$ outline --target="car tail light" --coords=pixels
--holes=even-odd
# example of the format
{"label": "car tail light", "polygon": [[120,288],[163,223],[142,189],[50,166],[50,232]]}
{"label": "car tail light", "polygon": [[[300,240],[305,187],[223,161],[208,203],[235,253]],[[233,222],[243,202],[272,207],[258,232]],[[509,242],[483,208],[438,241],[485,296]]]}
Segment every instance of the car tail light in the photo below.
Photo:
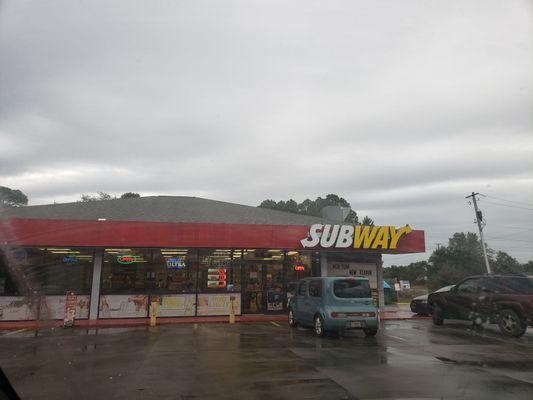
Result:
{"label": "car tail light", "polygon": [[336,318],[343,318],[347,317],[347,314],[346,313],[338,312],[332,312],[331,315],[331,317]]}
{"label": "car tail light", "polygon": [[336,318],[357,317],[375,317],[377,313],[373,312],[347,312],[349,313],[341,312],[332,312],[330,317]]}

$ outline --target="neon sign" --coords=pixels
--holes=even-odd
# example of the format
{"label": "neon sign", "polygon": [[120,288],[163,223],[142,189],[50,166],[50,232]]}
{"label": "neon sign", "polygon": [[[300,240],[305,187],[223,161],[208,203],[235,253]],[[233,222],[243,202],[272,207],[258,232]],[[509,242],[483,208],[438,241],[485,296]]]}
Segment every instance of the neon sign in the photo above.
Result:
{"label": "neon sign", "polygon": [[294,270],[297,271],[303,271],[305,270],[305,266],[303,265],[296,265],[295,267],[294,265]]}
{"label": "neon sign", "polygon": [[79,260],[73,255],[71,255],[63,257],[62,261],[68,264],[75,263]]}
{"label": "neon sign", "polygon": [[139,257],[135,255],[127,254],[129,255],[123,255],[117,256],[117,262],[124,265],[129,265],[135,263],[138,259]]}
{"label": "neon sign", "polygon": [[181,270],[186,268],[185,260],[182,258],[170,258],[166,260],[167,267],[168,269],[172,269]]}

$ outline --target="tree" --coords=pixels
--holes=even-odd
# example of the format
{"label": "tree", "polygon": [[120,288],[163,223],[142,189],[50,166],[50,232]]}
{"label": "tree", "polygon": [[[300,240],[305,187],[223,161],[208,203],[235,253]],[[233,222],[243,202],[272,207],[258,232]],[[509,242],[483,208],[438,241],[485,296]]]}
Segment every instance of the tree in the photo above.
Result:
{"label": "tree", "polygon": [[126,192],[120,196],[121,199],[132,198],[139,198],[141,197],[140,194],[133,192]]}
{"label": "tree", "polygon": [[[307,199],[298,204],[295,200],[291,199],[287,201],[281,200],[277,202],[275,200],[269,199],[262,201],[259,207],[282,211],[314,216],[318,217],[322,216],[321,212],[324,207],[329,206],[351,207],[349,202],[335,194],[329,194],[324,198],[318,196],[315,200]],[[346,222],[354,224],[359,224],[359,219],[357,213],[353,210],[351,210],[345,220]],[[363,222],[366,221],[369,225],[373,225],[372,219],[366,216]]]}
{"label": "tree", "polygon": [[[432,289],[437,289],[443,286],[454,284],[466,277],[472,275],[482,274],[486,272],[484,262],[480,241],[475,233],[455,233],[449,240],[448,246],[441,247],[433,252],[429,259],[430,266],[428,269],[428,286]],[[489,256],[492,256],[493,251],[488,248]]]}
{"label": "tree", "polygon": [[528,263],[523,264],[523,268],[524,272],[529,274],[533,274],[533,261],[526,262]]}
{"label": "tree", "polygon": [[93,196],[86,194],[82,194],[81,197],[81,202],[100,201],[106,200],[110,200],[117,197],[113,197],[109,194],[105,192],[97,192],[97,196]]}
{"label": "tree", "polygon": [[491,268],[494,273],[518,273],[525,272],[525,266],[521,265],[515,258],[506,253],[502,251],[498,251],[496,255],[496,259],[491,263]]}
{"label": "tree", "polygon": [[0,206],[9,207],[18,207],[27,205],[28,199],[26,195],[22,191],[2,186],[0,186]]}
{"label": "tree", "polygon": [[421,284],[425,284],[426,280],[426,276],[429,265],[428,261],[420,261],[418,262],[413,262],[406,266],[398,266],[394,265],[390,267],[383,269],[383,274],[384,278],[392,281],[399,280],[407,280],[412,283]]}

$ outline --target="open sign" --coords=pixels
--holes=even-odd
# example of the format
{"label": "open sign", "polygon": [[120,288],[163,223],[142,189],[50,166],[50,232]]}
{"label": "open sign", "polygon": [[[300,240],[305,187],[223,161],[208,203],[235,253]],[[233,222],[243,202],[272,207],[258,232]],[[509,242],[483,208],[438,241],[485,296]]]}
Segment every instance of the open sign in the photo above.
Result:
{"label": "open sign", "polygon": [[122,255],[117,257],[117,262],[121,264],[127,265],[135,263],[137,260],[137,256],[135,255]]}
{"label": "open sign", "polygon": [[296,265],[295,267],[294,265],[294,270],[297,271],[303,271],[305,270],[305,266],[303,265]]}

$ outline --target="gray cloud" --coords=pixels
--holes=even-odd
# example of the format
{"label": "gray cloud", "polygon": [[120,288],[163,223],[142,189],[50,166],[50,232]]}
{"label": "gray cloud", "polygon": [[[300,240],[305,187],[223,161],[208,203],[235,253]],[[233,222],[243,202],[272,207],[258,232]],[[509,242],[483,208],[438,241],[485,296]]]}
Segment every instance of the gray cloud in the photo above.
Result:
{"label": "gray cloud", "polygon": [[[361,214],[370,214],[381,224],[409,224],[426,230],[429,250],[458,230],[474,230],[471,210],[463,197],[473,190],[533,205],[533,49],[531,42],[533,23],[531,3],[524,1],[406,2],[288,2],[210,1],[159,2],[89,1],[20,2],[3,1],[0,11],[0,184],[21,189],[29,195],[31,204],[77,200],[81,194],[101,190],[117,194],[131,190],[146,194],[179,194],[200,196],[255,205],[265,198],[311,198],[331,192],[345,196]],[[525,261],[533,258],[533,244],[515,233],[532,225],[531,211],[482,202],[488,217],[487,237],[495,237],[492,243]],[[421,259],[428,255],[386,257],[388,263]]]}

